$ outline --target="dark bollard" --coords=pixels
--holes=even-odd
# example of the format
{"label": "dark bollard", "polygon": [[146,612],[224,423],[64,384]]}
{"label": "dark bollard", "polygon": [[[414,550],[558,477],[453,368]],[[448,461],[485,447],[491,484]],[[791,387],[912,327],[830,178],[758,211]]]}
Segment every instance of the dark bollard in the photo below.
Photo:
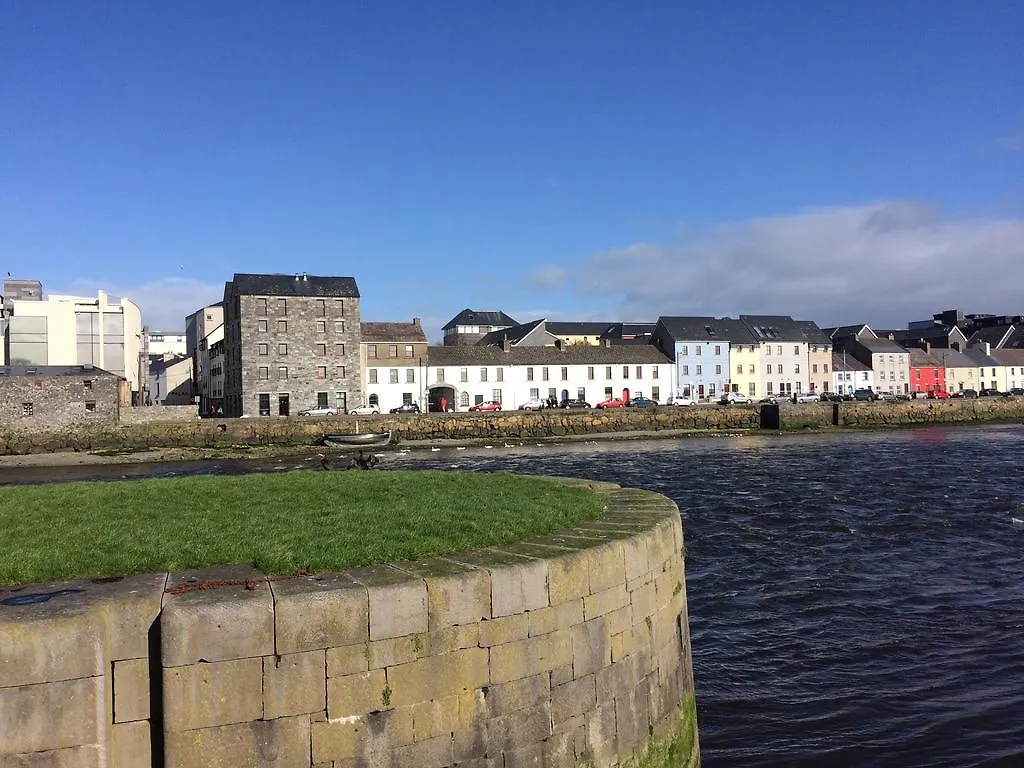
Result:
{"label": "dark bollard", "polygon": [[780,410],[778,404],[774,403],[765,403],[760,406],[760,428],[763,429],[777,430],[781,428]]}

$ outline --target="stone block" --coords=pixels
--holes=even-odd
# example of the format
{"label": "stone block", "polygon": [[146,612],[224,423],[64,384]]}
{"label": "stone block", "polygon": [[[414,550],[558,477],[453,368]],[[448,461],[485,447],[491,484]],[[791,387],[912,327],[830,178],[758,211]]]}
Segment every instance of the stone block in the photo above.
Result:
{"label": "stone block", "polygon": [[585,714],[586,742],[586,755],[599,765],[611,765],[618,761],[618,750],[614,704],[610,702],[599,706]]}
{"label": "stone block", "polygon": [[113,662],[113,723],[123,723],[148,719],[150,715],[150,675],[149,660],[144,658]]}
{"label": "stone block", "polygon": [[584,622],[583,598],[580,598],[572,601],[550,606],[536,611],[532,611],[527,614],[529,618],[529,636],[536,636],[567,628]]}
{"label": "stone block", "polygon": [[611,663],[610,638],[608,634],[606,621],[602,619],[597,619],[574,627],[570,628],[572,660],[574,678],[578,679],[597,672]]}
{"label": "stone block", "polygon": [[372,641],[426,632],[428,628],[426,585],[422,579],[414,578],[408,574],[384,565],[358,568],[347,572],[368,590],[369,616],[369,639]]}
{"label": "stone block", "polygon": [[431,558],[418,561],[406,561],[390,564],[395,568],[424,580],[427,589],[428,627],[431,632],[454,626],[470,624],[491,616],[491,589],[488,572],[471,566],[440,558]]}
{"label": "stone block", "polygon": [[492,685],[485,688],[485,697],[488,715],[492,717],[503,715],[519,710],[539,706],[544,701],[549,700],[551,696],[550,675],[546,673],[541,673],[530,677]]}
{"label": "stone block", "polygon": [[238,768],[242,766],[258,766],[262,768],[310,768],[310,723],[308,717],[300,717],[264,720],[168,733],[165,738],[165,768]]}
{"label": "stone block", "polygon": [[615,699],[615,718],[619,760],[629,759],[634,751],[641,747],[648,739],[650,720],[649,700],[644,685],[617,692]]}
{"label": "stone block", "polygon": [[311,750],[313,763],[326,763],[353,758],[365,750],[364,742],[369,742],[361,716],[353,716],[329,721],[311,722]]}
{"label": "stone block", "polygon": [[544,764],[544,754],[543,749],[544,743],[538,742],[521,748],[508,750],[503,753],[504,763],[504,768],[543,768]]}
{"label": "stone block", "polygon": [[558,686],[551,689],[551,695],[552,718],[556,723],[585,713],[597,706],[595,675],[588,675]]}
{"label": "stone block", "polygon": [[559,631],[490,648],[490,675],[492,684],[507,682],[550,671],[571,662],[573,655],[570,630]]}
{"label": "stone block", "polygon": [[517,710],[508,714],[490,718],[487,722],[486,733],[486,749],[488,755],[509,751],[539,743],[551,736],[551,708],[550,701],[545,701],[530,709]]}
{"label": "stone block", "polygon": [[111,727],[109,745],[109,768],[150,768],[152,755],[150,723],[146,720],[115,724]]}
{"label": "stone block", "polygon": [[389,699],[393,699],[393,694],[389,694],[390,687],[384,669],[329,678],[327,684],[327,710],[329,719],[334,720],[356,716],[362,716],[370,712],[387,708],[394,705]]}
{"label": "stone block", "polygon": [[[54,682],[99,676],[106,673],[105,628],[98,613],[66,602],[53,605],[49,610],[23,610],[27,608],[38,609],[49,605],[49,601],[40,605],[5,607],[0,615],[0,688]],[[70,601],[74,596],[62,596],[53,599]],[[27,590],[18,594],[28,594]]]}
{"label": "stone block", "polygon": [[585,746],[585,730],[582,725],[582,717],[580,716],[580,725],[570,730],[554,734],[543,743],[543,764],[545,768],[576,768]]}
{"label": "stone block", "polygon": [[104,751],[100,745],[87,745],[39,752],[13,754],[0,754],[2,768],[107,768]]}
{"label": "stone block", "polygon": [[551,670],[550,675],[550,685],[553,687],[560,685],[573,679],[573,667],[572,663],[570,663]]}
{"label": "stone block", "polygon": [[484,647],[489,647],[522,639],[529,637],[530,613],[523,613],[479,622],[479,646]]}
{"label": "stone block", "polygon": [[272,593],[265,577],[250,567],[231,566],[172,574],[168,588],[213,586],[166,596],[161,617],[161,660],[165,668],[205,662],[214,662],[274,654],[274,606]]}
{"label": "stone block", "polygon": [[625,575],[627,582],[644,576],[650,572],[651,568],[648,552],[648,534],[640,534],[623,541],[621,546],[623,550]]}
{"label": "stone block", "polygon": [[386,710],[369,713],[365,715],[339,718],[311,723],[311,747],[313,763],[324,763],[332,761],[335,766],[388,766],[397,764],[390,761],[393,750],[412,743],[414,739],[412,717],[410,711]]}
{"label": "stone block", "polygon": [[4,688],[0,688],[0,742],[5,754],[37,752],[104,743],[106,738],[103,698],[105,686],[102,676]]}
{"label": "stone block", "polygon": [[453,653],[430,657],[410,663],[389,668],[387,678],[392,690],[392,704],[397,707],[406,706],[447,696],[463,694],[483,687],[489,683],[488,650],[481,648],[467,648]]}
{"label": "stone block", "polygon": [[416,766],[416,768],[445,768],[452,765],[454,761],[452,742],[451,736],[447,734],[410,745],[403,746],[393,750],[391,764],[398,766]]}
{"label": "stone block", "polygon": [[538,609],[548,606],[547,561],[524,556],[498,547],[457,553],[444,558],[460,563],[484,569],[490,574],[491,594],[491,617],[496,618]]}
{"label": "stone block", "polygon": [[324,711],[326,707],[326,652],[321,650],[300,653],[263,657],[263,719],[272,719]]}
{"label": "stone block", "polygon": [[370,652],[369,647],[369,640],[359,644],[327,649],[326,654],[327,674],[328,678],[337,677],[367,671],[369,667]]}
{"label": "stone block", "polygon": [[117,660],[143,658],[149,656],[149,631],[160,616],[165,587],[168,581],[168,575],[164,573],[152,574],[140,574],[103,582],[98,605],[107,630],[107,654],[109,659]]}
{"label": "stone block", "polygon": [[652,616],[658,607],[658,603],[657,596],[654,584],[649,583],[629,593],[629,600],[632,615],[631,624],[636,625],[644,622],[646,618]]}
{"label": "stone block", "polygon": [[412,714],[414,738],[417,742],[429,739],[445,734],[449,735],[458,729],[459,722],[459,697],[455,695],[443,697],[433,701],[416,704],[407,708]]}
{"label": "stone block", "polygon": [[263,715],[263,671],[261,658],[247,658],[234,660],[167,668],[163,669],[163,711],[165,732],[175,732],[259,720]]}
{"label": "stone block", "polygon": [[591,594],[596,594],[615,587],[624,587],[626,582],[625,557],[623,542],[615,541],[590,550],[589,567],[589,585]]}
{"label": "stone block", "polygon": [[457,626],[430,632],[425,635],[425,646],[422,656],[427,657],[450,653],[461,649],[479,646],[480,626],[476,623],[467,625]]}
{"label": "stone block", "polygon": [[623,581],[609,588],[591,595],[584,598],[584,619],[589,621],[629,605],[629,597]]}
{"label": "stone block", "polygon": [[590,594],[590,550],[583,550],[548,561],[550,604],[555,606],[580,599]]}
{"label": "stone block", "polygon": [[277,580],[270,582],[274,598],[276,642],[276,653],[287,654],[362,643],[369,639],[369,607],[367,590],[345,573],[327,573],[302,578]]}

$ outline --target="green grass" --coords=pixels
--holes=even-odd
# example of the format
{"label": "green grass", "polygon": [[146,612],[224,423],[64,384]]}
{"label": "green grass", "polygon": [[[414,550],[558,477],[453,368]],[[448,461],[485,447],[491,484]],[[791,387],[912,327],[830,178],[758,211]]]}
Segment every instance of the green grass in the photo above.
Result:
{"label": "green grass", "polygon": [[601,515],[605,497],[585,488],[565,486],[548,479],[501,474],[416,471],[333,472],[301,471],[282,473],[0,487],[0,585],[73,578],[98,577],[196,568],[216,564],[250,564],[269,574],[335,570],[358,565],[424,557],[519,540],[556,531]]}

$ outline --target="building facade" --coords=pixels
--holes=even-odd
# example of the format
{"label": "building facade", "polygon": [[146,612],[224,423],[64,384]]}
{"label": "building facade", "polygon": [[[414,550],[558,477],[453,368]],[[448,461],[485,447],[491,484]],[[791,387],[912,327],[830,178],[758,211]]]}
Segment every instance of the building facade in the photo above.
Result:
{"label": "building facade", "polygon": [[788,316],[752,315],[740,315],[740,319],[747,327],[756,344],[759,345],[764,374],[764,396],[782,395],[788,397],[794,394],[810,391],[809,357],[807,336],[798,323]]}
{"label": "building facade", "polygon": [[402,405],[415,404],[426,411],[427,394],[426,387],[426,371],[428,362],[427,341],[419,319],[415,318],[410,323],[362,322],[361,330],[360,356],[365,378],[363,389],[367,404],[377,406],[384,412]]}
{"label": "building facade", "polygon": [[481,311],[473,310],[466,308],[449,321],[443,328],[443,345],[448,346],[474,345],[488,333],[517,325],[515,320],[501,311]]}
{"label": "building facade", "polygon": [[285,416],[324,401],[346,412],[350,403],[362,402],[362,380],[360,360],[360,298],[354,278],[306,275],[238,274],[224,286],[224,416]]}
{"label": "building facade", "polygon": [[0,424],[27,429],[61,427],[83,422],[95,421],[111,425],[118,424],[121,377],[89,365],[75,366],[20,366],[0,366]]}

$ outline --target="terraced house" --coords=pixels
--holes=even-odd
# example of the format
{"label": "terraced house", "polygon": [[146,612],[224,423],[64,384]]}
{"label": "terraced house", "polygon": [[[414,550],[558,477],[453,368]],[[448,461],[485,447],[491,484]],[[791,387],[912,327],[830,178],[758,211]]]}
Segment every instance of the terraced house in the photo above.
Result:
{"label": "terraced house", "polygon": [[[674,361],[674,387],[679,396],[699,400],[716,399],[728,391],[739,391],[755,397],[758,391],[756,372],[748,370],[758,359],[755,339],[746,325],[733,319],[702,316],[664,316],[659,319],[654,332],[654,344]],[[730,371],[731,357],[735,357],[736,374],[734,379]]]}
{"label": "terraced house", "polygon": [[401,405],[417,404],[422,410],[426,410],[426,389],[427,341],[419,319],[414,317],[411,323],[393,322],[361,322],[361,361],[366,377],[364,388],[367,404],[378,407],[383,413]]}
{"label": "terraced house", "polygon": [[740,319],[746,326],[760,350],[764,374],[764,393],[768,396],[778,395],[787,396],[810,391],[808,341],[804,329],[789,316],[741,315]]}
{"label": "terraced house", "polygon": [[342,410],[362,401],[362,374],[360,360],[360,296],[354,278],[317,276],[304,274],[235,274],[224,289],[224,411],[226,416],[286,416],[305,407],[329,405]]}

